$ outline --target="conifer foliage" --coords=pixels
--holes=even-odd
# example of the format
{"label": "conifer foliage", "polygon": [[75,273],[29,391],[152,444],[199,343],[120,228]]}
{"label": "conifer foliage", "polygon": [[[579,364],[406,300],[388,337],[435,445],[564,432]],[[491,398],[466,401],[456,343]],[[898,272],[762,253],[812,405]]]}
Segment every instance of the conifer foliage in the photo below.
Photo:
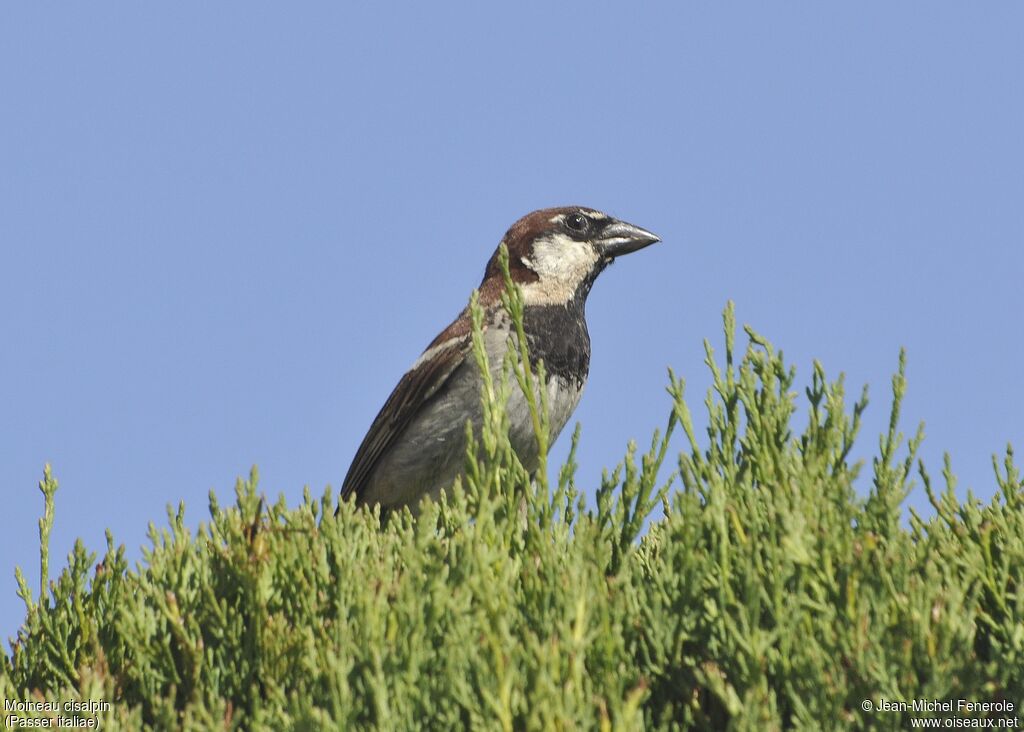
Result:
{"label": "conifer foliage", "polygon": [[[110,534],[100,561],[79,542],[56,579],[48,581],[48,541],[57,484],[47,468],[42,484],[47,509],[40,523],[43,586],[35,593],[17,572],[27,617],[0,669],[0,696],[13,701],[109,701],[109,710],[77,713],[98,720],[102,729],[752,729],[903,729],[909,717],[1024,717],[1024,485],[1010,449],[994,467],[999,490],[990,504],[957,499],[948,459],[941,492],[916,456],[922,432],[905,441],[899,430],[899,408],[905,387],[903,357],[893,381],[890,427],[879,442],[865,498],[853,486],[862,466],[849,458],[868,398],[847,402],[842,378],[831,383],[816,362],[805,390],[806,417],[796,418],[796,373],[766,339],[747,327],[743,353],[738,353],[732,305],[725,310],[725,347],[722,360],[705,344],[712,377],[706,434],[695,431],[682,379],[669,373],[668,423],[643,452],[633,443],[588,504],[575,480],[574,452],[549,485],[547,465],[531,481],[508,442],[503,400],[512,388],[529,394],[540,445],[548,441],[543,368],[529,369],[525,338],[513,339],[503,378],[484,385],[485,425],[471,439],[465,480],[414,519],[404,512],[386,518],[343,502],[337,512],[332,488],[291,508],[260,493],[256,471],[236,484],[234,505],[222,506],[211,492],[208,521],[191,531],[182,506],[169,511],[167,528],[150,527],[150,545],[134,567]],[[1012,703],[1017,713],[864,711],[866,703],[919,699]],[[918,478],[936,513],[903,521],[902,503]],[[513,288],[505,303],[521,324],[521,303]],[[21,716],[52,717],[74,713],[41,710]]]}

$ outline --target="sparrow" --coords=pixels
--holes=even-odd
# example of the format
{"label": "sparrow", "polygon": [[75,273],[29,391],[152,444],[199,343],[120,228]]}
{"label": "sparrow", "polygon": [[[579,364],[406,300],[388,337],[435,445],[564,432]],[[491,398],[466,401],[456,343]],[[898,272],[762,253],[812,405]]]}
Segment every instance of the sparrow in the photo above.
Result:
{"label": "sparrow", "polygon": [[[357,451],[342,485],[342,497],[370,507],[379,504],[383,514],[406,506],[415,515],[424,496],[437,499],[442,490],[450,489],[464,467],[467,419],[478,431],[482,420],[481,389],[483,379],[473,355],[471,311],[468,306],[431,343],[401,379],[377,415]],[[553,444],[578,404],[588,376],[591,347],[585,316],[585,302],[597,276],[618,257],[660,241],[655,234],[591,208],[574,206],[536,210],[515,222],[500,241],[508,250],[510,278],[522,290],[523,327],[533,368],[542,360],[547,374],[550,433],[549,444]],[[498,384],[513,324],[500,300],[505,286],[499,260],[500,245],[487,263],[479,290],[479,305],[484,310],[483,339],[493,377]],[[513,387],[506,409],[510,425],[509,438],[522,464],[531,475],[537,471],[539,454],[527,401],[521,390]]]}

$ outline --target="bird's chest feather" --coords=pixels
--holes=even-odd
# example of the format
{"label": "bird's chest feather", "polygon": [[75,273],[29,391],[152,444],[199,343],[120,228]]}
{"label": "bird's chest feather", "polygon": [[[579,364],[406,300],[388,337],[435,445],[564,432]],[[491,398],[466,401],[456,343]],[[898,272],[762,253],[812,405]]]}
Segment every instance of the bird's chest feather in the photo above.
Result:
{"label": "bird's chest feather", "polygon": [[[563,306],[535,306],[526,308],[524,315],[524,330],[531,359],[534,368],[539,360],[544,362],[547,379],[547,399],[551,443],[555,440],[579,403],[589,370],[590,342],[582,310]],[[517,452],[531,451],[533,440],[533,426],[527,401],[517,386],[513,385],[507,408],[513,440],[517,444]],[[511,328],[506,315],[502,313],[487,331],[488,348],[492,371],[499,375]]]}
{"label": "bird's chest feather", "polygon": [[557,377],[581,389],[587,378],[591,351],[590,340],[582,307],[567,306],[536,306],[526,308],[524,314],[524,328],[532,361],[543,360],[547,373],[552,377]]}

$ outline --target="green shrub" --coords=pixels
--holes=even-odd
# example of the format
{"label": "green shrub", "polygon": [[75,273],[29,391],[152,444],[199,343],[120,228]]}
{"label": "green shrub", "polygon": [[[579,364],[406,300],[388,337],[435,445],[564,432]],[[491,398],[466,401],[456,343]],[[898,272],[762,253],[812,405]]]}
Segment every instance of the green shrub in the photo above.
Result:
{"label": "green shrub", "polygon": [[[503,396],[513,387],[532,393],[544,373],[522,368],[522,350],[507,358],[506,380],[486,387],[487,423],[467,456],[467,479],[416,519],[399,513],[382,525],[378,516],[343,502],[336,515],[332,489],[291,509],[281,496],[271,504],[258,492],[256,472],[237,484],[235,505],[223,508],[210,493],[210,520],[190,532],[181,505],[165,529],[149,528],[152,545],[134,568],[110,535],[100,563],[78,543],[57,580],[46,583],[47,536],[56,485],[47,469],[42,485],[48,510],[41,525],[44,586],[36,598],[18,573],[27,616],[0,673],[0,695],[11,701],[107,701],[110,710],[81,714],[108,729],[548,729],[848,729],[903,729],[911,717],[953,717],[959,712],[861,711],[864,701],[959,700],[1024,704],[1024,485],[1008,448],[992,504],[956,499],[947,462],[945,491],[936,494],[922,465],[917,468],[937,515],[900,522],[921,433],[904,445],[897,424],[904,386],[903,358],[894,381],[891,425],[872,464],[872,488],[865,500],[853,490],[859,468],[849,460],[867,393],[848,408],[841,379],[831,384],[817,363],[807,388],[808,424],[795,433],[795,373],[765,339],[746,328],[749,344],[737,363],[732,305],[725,312],[725,362],[706,349],[715,384],[706,399],[710,425],[702,438],[694,432],[682,381],[670,373],[668,426],[641,455],[633,444],[588,508],[574,481],[573,457],[550,486],[543,468],[533,483],[518,462],[504,432]],[[686,444],[669,486],[657,482],[672,434],[681,432]],[[543,404],[534,404],[539,440],[547,440]],[[665,512],[644,531],[650,512],[660,504]],[[520,306],[514,292],[507,303],[515,316]],[[996,722],[1016,713],[988,712]]]}

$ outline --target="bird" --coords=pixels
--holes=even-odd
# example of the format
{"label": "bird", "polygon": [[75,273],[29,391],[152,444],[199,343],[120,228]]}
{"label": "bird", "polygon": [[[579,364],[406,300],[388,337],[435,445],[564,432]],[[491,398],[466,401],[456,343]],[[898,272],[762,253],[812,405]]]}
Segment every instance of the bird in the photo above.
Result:
{"label": "bird", "polygon": [[[483,314],[483,338],[490,368],[497,384],[513,325],[500,299],[505,287],[499,256],[502,244],[507,248],[509,274],[521,291],[524,329],[532,367],[542,360],[547,376],[549,415],[549,444],[553,444],[579,403],[589,372],[591,345],[585,317],[585,303],[596,278],[616,259],[660,241],[658,235],[589,207],[567,206],[537,210],[519,219],[508,229],[486,266],[478,292]],[[468,306],[439,333],[400,380],[377,415],[356,452],[342,485],[342,500],[354,500],[357,506],[380,507],[383,516],[406,506],[415,516],[424,497],[438,498],[464,471],[467,420],[479,431],[483,415],[480,396],[483,379],[472,351],[472,313]],[[539,465],[539,451],[526,398],[521,390],[512,388],[507,407],[510,441],[523,467],[533,476]]]}

